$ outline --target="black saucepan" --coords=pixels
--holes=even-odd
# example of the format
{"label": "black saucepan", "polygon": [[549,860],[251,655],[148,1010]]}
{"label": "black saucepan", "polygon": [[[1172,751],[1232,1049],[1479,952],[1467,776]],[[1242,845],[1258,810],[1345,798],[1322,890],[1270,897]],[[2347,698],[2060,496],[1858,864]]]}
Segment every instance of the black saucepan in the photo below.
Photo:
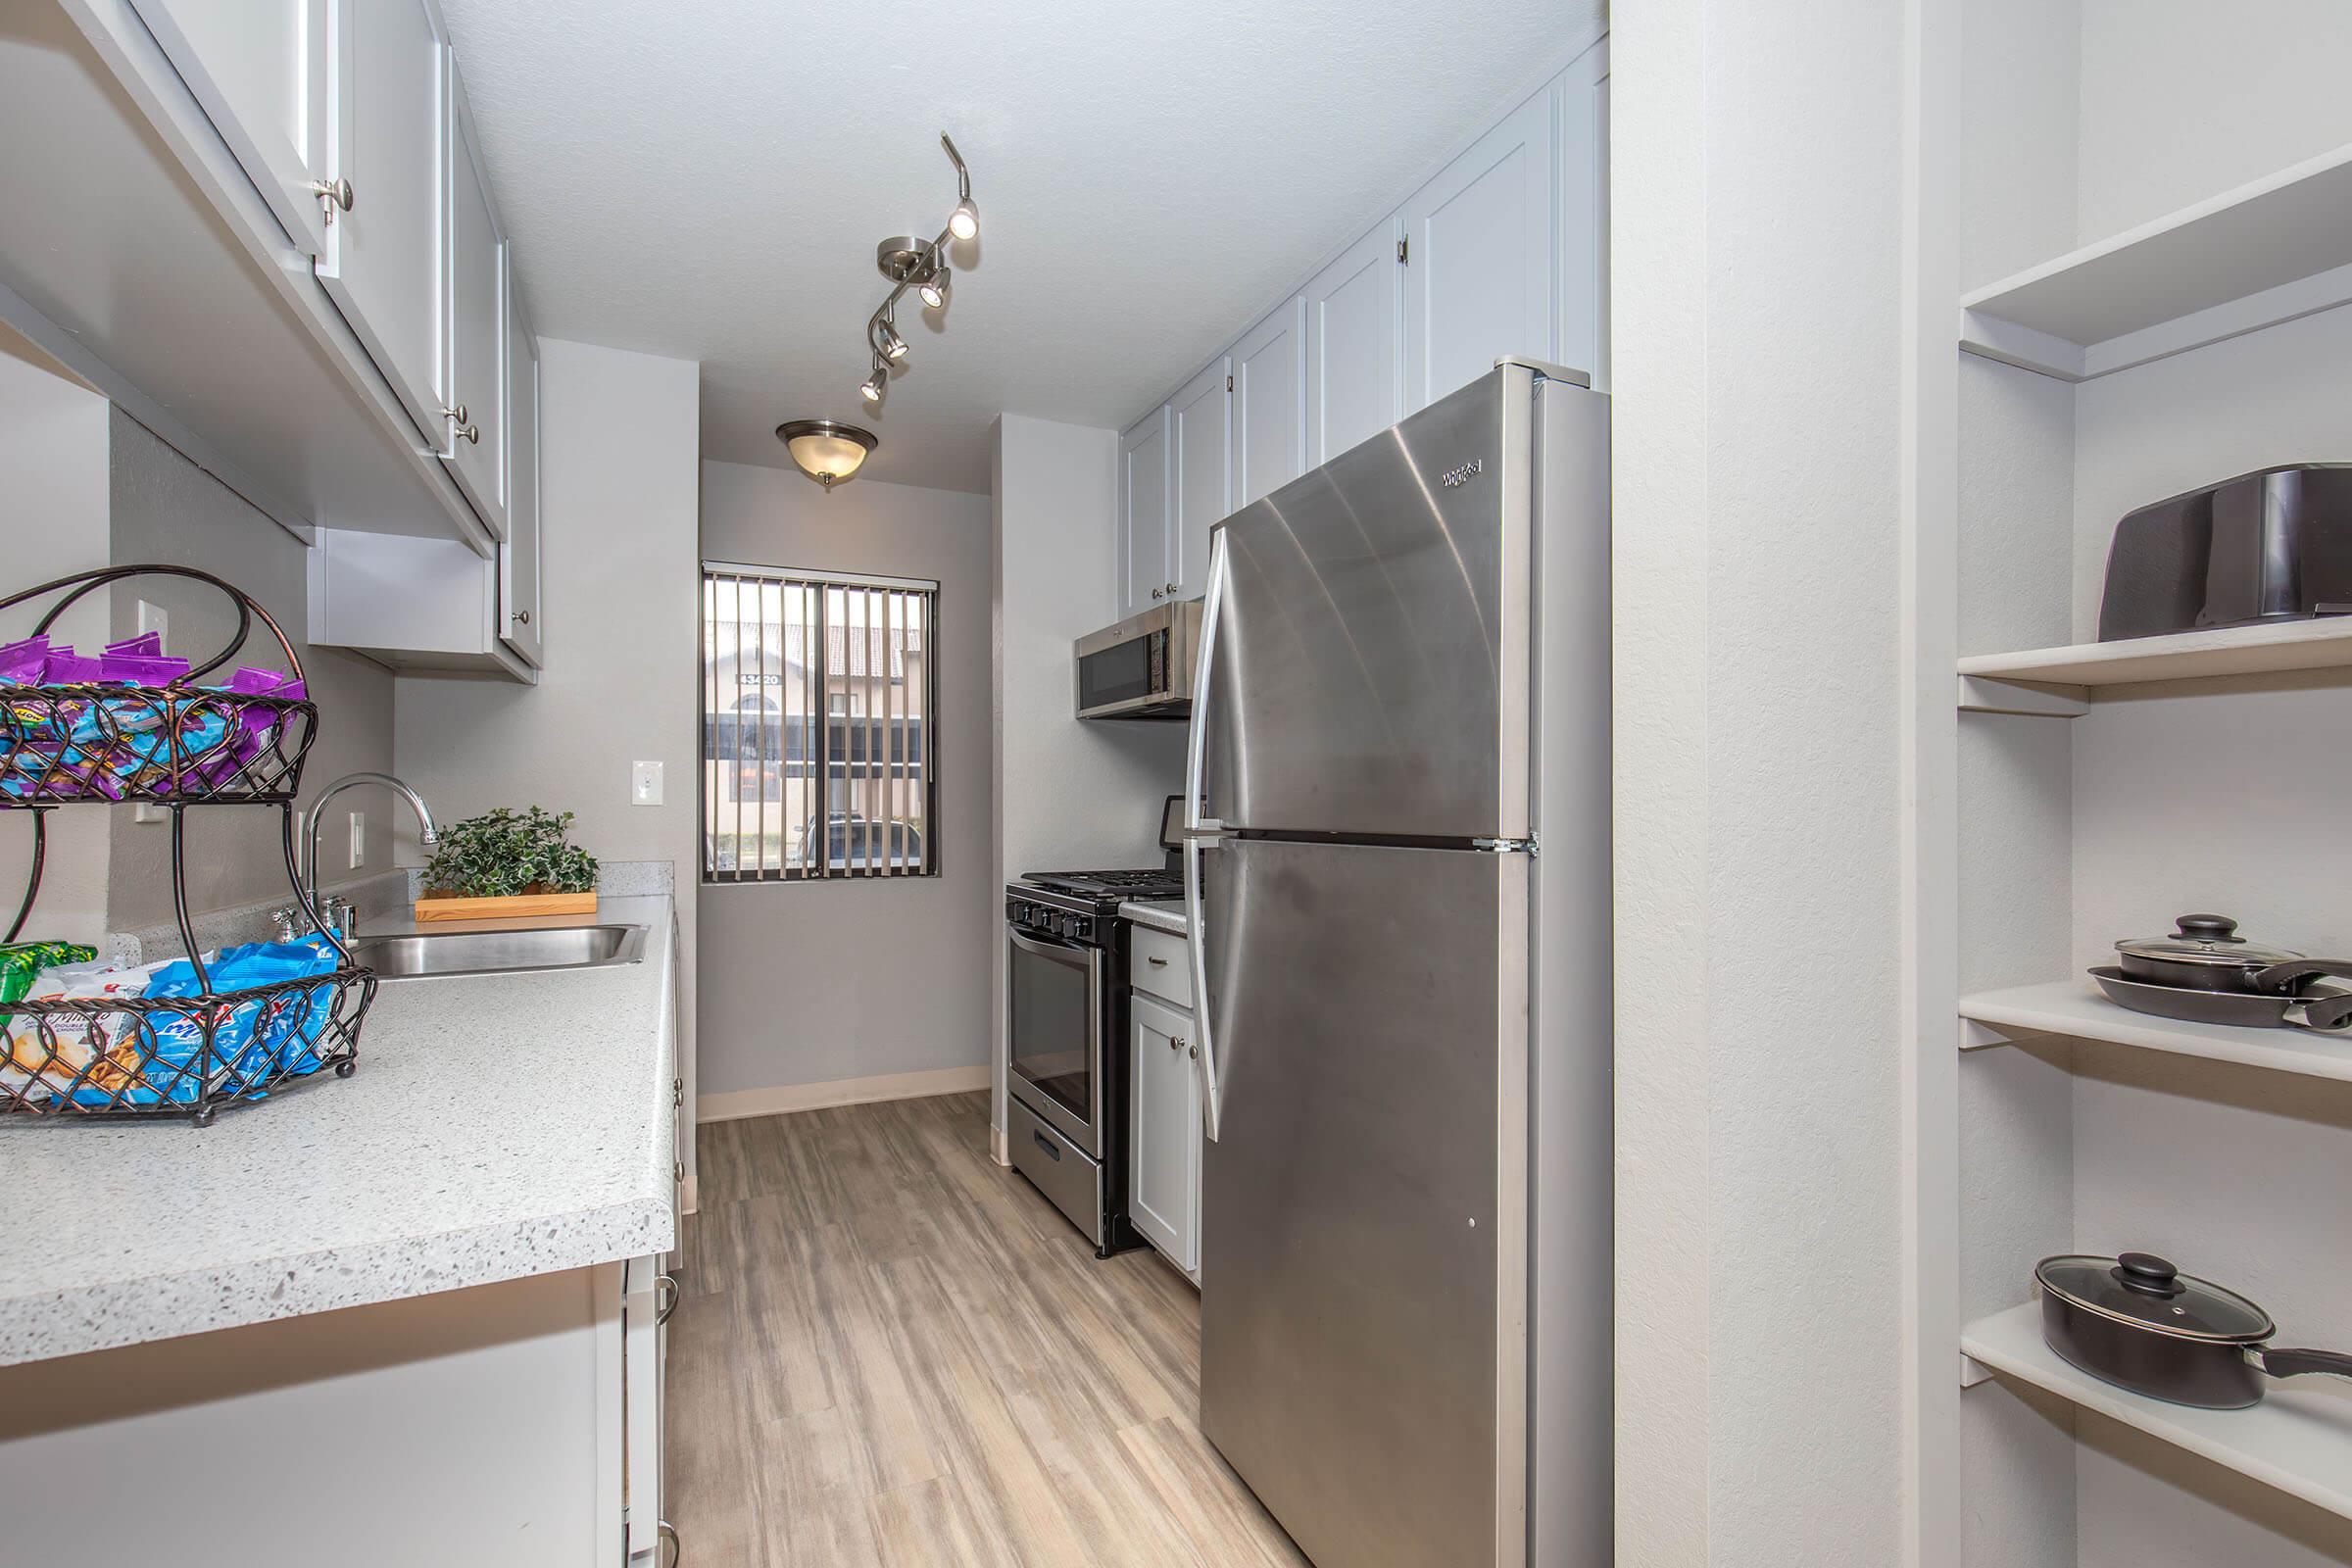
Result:
{"label": "black saucepan", "polygon": [[2352,1353],[2269,1348],[2276,1324],[2259,1305],[2219,1286],[2179,1272],[2172,1263],[2153,1254],[2128,1251],[2116,1257],[2063,1255],[2044,1258],[2036,1267],[2045,1343],[2061,1357],[2091,1375],[2154,1398],[2204,1408],[2242,1408],[2261,1401],[2267,1379],[2317,1373],[2352,1377]]}

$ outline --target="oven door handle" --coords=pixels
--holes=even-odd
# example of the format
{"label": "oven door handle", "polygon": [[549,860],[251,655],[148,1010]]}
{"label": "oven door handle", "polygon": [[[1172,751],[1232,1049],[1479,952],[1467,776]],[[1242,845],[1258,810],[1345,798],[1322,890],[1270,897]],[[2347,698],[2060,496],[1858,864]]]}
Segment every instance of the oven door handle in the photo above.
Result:
{"label": "oven door handle", "polygon": [[[1093,970],[1100,961],[1099,950],[1074,944],[1039,940],[1017,930],[1008,929],[1007,934],[1012,944],[1053,961],[1065,963],[1071,967]],[[1071,963],[1070,958],[1081,960]]]}

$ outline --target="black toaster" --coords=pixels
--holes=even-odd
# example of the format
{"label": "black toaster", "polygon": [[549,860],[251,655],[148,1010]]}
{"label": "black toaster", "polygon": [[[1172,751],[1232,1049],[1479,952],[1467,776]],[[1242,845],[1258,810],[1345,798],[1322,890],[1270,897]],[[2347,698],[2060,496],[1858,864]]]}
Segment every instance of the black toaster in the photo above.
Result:
{"label": "black toaster", "polygon": [[2352,465],[2312,464],[2281,466],[2245,474],[2135,510],[2119,522],[2109,553],[2098,631],[2102,641],[2352,612]]}

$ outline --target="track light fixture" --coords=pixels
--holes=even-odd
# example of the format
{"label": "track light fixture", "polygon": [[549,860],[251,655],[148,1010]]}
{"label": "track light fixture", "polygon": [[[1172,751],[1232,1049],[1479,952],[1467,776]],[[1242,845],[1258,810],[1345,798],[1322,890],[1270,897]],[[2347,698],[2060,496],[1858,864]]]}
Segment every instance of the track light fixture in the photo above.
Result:
{"label": "track light fixture", "polygon": [[915,289],[924,308],[944,311],[949,301],[953,276],[945,252],[951,240],[970,240],[978,234],[978,208],[972,198],[969,171],[951,139],[943,131],[940,142],[958,174],[958,202],[942,233],[928,241],[916,236],[893,236],[877,246],[877,266],[895,286],[867,322],[867,340],[874,357],[872,373],[858,390],[868,404],[879,406],[887,392],[890,373],[905,363],[910,346],[895,325],[895,307],[909,289]]}

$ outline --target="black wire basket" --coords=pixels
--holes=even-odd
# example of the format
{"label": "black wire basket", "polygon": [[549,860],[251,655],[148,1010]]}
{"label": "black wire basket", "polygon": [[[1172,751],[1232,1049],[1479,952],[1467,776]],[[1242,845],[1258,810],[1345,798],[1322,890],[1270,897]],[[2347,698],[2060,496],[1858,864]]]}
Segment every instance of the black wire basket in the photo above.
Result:
{"label": "black wire basket", "polygon": [[[295,683],[304,680],[301,661],[277,622],[252,598],[212,573],[174,565],[143,564],[72,575],[0,599],[0,611],[56,594],[34,630],[44,634],[80,598],[130,576],[177,576],[219,588],[238,611],[236,633],[219,654],[166,684],[0,684],[0,809],[24,812],[32,823],[31,865],[23,901],[2,944],[17,944],[37,900],[46,858],[48,814],[66,805],[142,803],[169,811],[173,909],[188,963],[172,995],[74,995],[0,1003],[0,1110],[64,1118],[178,1115],[207,1126],[224,1105],[250,1103],[325,1071],[348,1077],[356,1066],[360,1032],[378,984],[314,908],[296,865],[293,805],[317,728],[318,710],[308,698],[202,687],[196,682],[239,654],[258,618],[275,641]],[[187,905],[184,812],[197,807],[275,808],[285,870],[296,904],[339,960],[333,970],[219,991],[198,948]]]}

